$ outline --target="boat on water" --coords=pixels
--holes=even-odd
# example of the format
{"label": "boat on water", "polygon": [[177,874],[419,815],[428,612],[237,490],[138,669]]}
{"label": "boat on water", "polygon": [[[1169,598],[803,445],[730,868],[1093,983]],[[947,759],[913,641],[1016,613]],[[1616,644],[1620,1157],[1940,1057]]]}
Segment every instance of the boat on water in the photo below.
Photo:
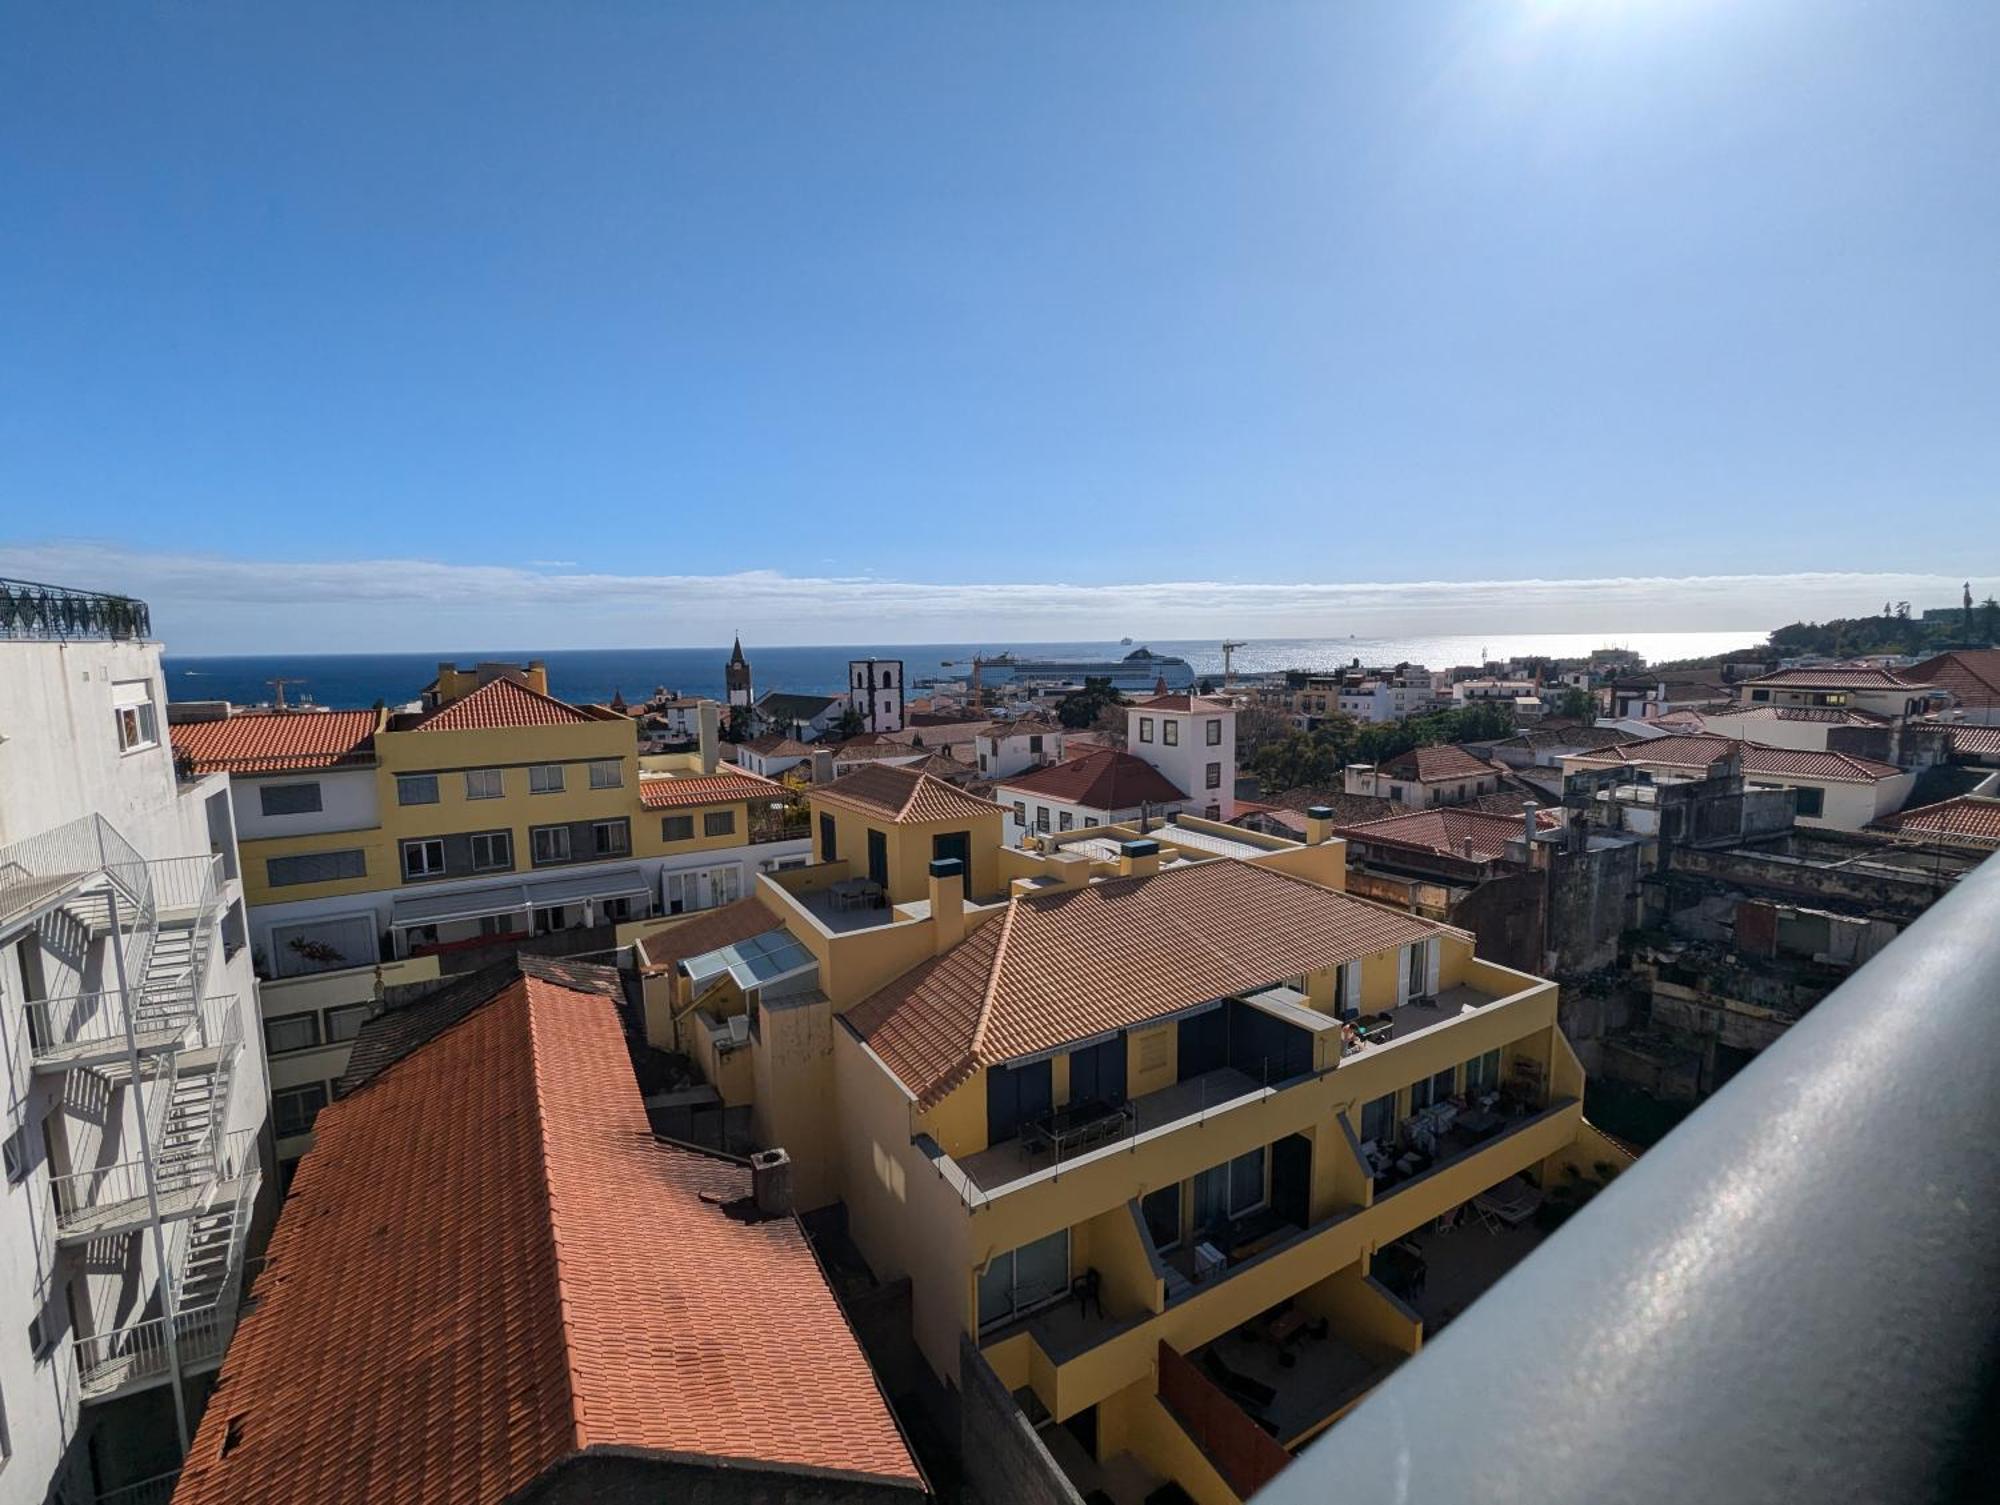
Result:
{"label": "boat on water", "polygon": [[981,661],[982,676],[987,684],[1011,683],[1024,685],[1079,686],[1089,679],[1102,678],[1110,680],[1112,687],[1124,692],[1149,692],[1163,679],[1170,691],[1192,688],[1197,678],[1189,662],[1182,657],[1156,654],[1142,646],[1118,659],[1032,659],[1006,655]]}

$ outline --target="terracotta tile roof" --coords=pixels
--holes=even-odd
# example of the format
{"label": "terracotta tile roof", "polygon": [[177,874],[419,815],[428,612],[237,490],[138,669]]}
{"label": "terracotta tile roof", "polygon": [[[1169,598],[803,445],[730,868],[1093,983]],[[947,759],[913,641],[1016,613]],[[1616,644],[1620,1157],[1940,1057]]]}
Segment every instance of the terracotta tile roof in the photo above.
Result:
{"label": "terracotta tile roof", "polygon": [[828,804],[899,823],[925,823],[973,819],[994,815],[1001,807],[911,767],[875,763],[858,768],[811,792],[813,805]]}
{"label": "terracotta tile roof", "polygon": [[1790,776],[1852,782],[1875,782],[1904,772],[1894,765],[1845,753],[1776,748],[1719,736],[1700,735],[1664,737],[1626,744],[1583,755],[1579,759],[1600,766],[1610,762],[1678,768],[1704,768],[1732,751],[1741,750],[1744,773],[1781,777]]}
{"label": "terracotta tile roof", "polygon": [[1145,760],[1129,753],[1113,749],[1102,749],[1077,758],[1008,776],[995,782],[999,789],[1106,811],[1133,809],[1146,804],[1183,803],[1190,797]]}
{"label": "terracotta tile roof", "polygon": [[1973,795],[1963,795],[1938,803],[1901,812],[1876,823],[1884,828],[1972,845],[2000,848],[2000,799]]}
{"label": "terracotta tile roof", "polygon": [[778,756],[807,757],[814,751],[810,745],[783,734],[771,733],[738,744],[739,748],[765,757]]}
{"label": "terracotta tile roof", "polygon": [[550,726],[602,720],[582,709],[540,693],[508,678],[493,680],[422,719],[408,730],[415,731],[455,731]]}
{"label": "terracotta tile roof", "polygon": [[371,710],[336,712],[251,712],[219,720],[171,725],[170,738],[175,751],[193,758],[198,773],[222,771],[244,774],[304,771],[372,761],[373,738],[382,714]]}
{"label": "terracotta tile roof", "polygon": [[641,937],[637,943],[643,968],[653,972],[669,971],[680,960],[696,956],[780,927],[780,921],[755,896],[741,899]]}
{"label": "terracotta tile roof", "polygon": [[994,723],[988,720],[980,719],[936,724],[908,724],[903,729],[885,734],[891,739],[909,745],[915,745],[920,741],[926,748],[934,748],[969,745],[979,736],[991,734]]}
{"label": "terracotta tile roof", "polygon": [[888,736],[876,734],[862,734],[836,744],[832,748],[836,761],[861,761],[875,759],[920,756],[923,750],[911,744]]}
{"label": "terracotta tile roof", "polygon": [[1986,759],[2000,758],[2000,726],[1955,726],[1952,732],[1952,742],[1955,753],[1959,756]]}
{"label": "terracotta tile roof", "polygon": [[337,1098],[355,1090],[529,974],[580,992],[593,992],[619,1001],[623,995],[617,968],[553,958],[519,954],[456,978],[415,1000],[380,1011],[367,1020],[353,1042],[345,1071],[334,1085]]}
{"label": "terracotta tile roof", "polygon": [[1066,891],[1011,900],[1006,914],[983,925],[957,947],[905,974],[842,1016],[905,1087],[926,1107],[981,1067],[1173,1014],[1181,1009],[1440,934],[1445,928],[1255,864],[1226,858],[1163,869],[1157,876],[1109,880]]}
{"label": "terracotta tile roof", "polygon": [[[1548,726],[1526,729],[1495,744],[1499,746],[1532,749],[1556,747],[1590,749],[1636,740],[1636,734],[1614,728],[1567,724],[1560,726]],[[1694,712],[1673,712],[1672,717],[1687,716],[1699,720]],[[1662,723],[1670,718],[1663,716],[1655,720]]]}
{"label": "terracotta tile roof", "polygon": [[551,1468],[589,1449],[678,1498],[690,1467],[799,1473],[820,1485],[828,1471],[917,1492],[923,1481],[797,1221],[746,1219],[747,1166],[652,1138],[617,1016],[604,998],[526,975],[320,1116],[269,1247],[270,1263],[232,1343],[173,1498],[177,1505],[298,1505],[337,1500],[386,1505],[483,1505],[520,1496]]}
{"label": "terracotta tile roof", "polygon": [[1493,765],[1461,747],[1445,743],[1440,746],[1414,748],[1380,763],[1380,770],[1394,778],[1413,779],[1423,782],[1435,782],[1485,776],[1495,772]]}
{"label": "terracotta tile roof", "polygon": [[1066,729],[1059,724],[1037,716],[1027,716],[1008,721],[997,721],[990,724],[982,734],[994,738],[1037,735],[1063,735]]}
{"label": "terracotta tile roof", "polygon": [[1136,702],[1134,709],[1170,712],[1205,712],[1222,713],[1236,710],[1232,702],[1218,698],[1185,693],[1153,694],[1143,701]]}
{"label": "terracotta tile roof", "polygon": [[640,800],[645,809],[665,809],[779,797],[783,787],[773,780],[736,766],[722,766],[715,774],[662,775],[642,773],[639,784]]}
{"label": "terracotta tile roof", "polygon": [[[1462,858],[1468,857],[1467,842],[1471,843],[1470,859],[1485,862],[1505,857],[1508,843],[1522,838],[1522,817],[1454,807],[1439,807],[1336,828],[1336,833],[1356,843],[1383,844]],[[1538,827],[1546,831],[1562,823],[1558,812],[1551,810],[1538,812]]]}
{"label": "terracotta tile roof", "polygon": [[1709,712],[1710,717],[1738,717],[1746,719],[1849,725],[1885,725],[1890,720],[1886,716],[1854,708],[1836,707],[1784,706],[1760,703],[1745,705],[1737,704],[1724,709],[1714,709]]}
{"label": "terracotta tile roof", "polygon": [[2000,707],[2000,648],[1957,650],[1943,653],[1902,671],[1907,679],[1950,691],[1962,706],[1988,709]]}
{"label": "terracotta tile roof", "polygon": [[756,710],[764,719],[785,722],[811,722],[839,700],[838,696],[800,694],[774,691],[765,693],[756,703]]}
{"label": "terracotta tile roof", "polygon": [[1804,689],[1916,690],[1923,687],[1889,670],[1868,666],[1782,669],[1742,683],[1750,686]]}

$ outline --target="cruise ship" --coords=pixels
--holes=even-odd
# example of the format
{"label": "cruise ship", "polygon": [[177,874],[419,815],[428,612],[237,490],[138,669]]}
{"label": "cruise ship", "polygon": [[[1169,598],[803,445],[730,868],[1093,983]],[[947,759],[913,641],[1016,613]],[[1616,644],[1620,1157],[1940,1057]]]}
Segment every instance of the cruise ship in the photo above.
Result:
{"label": "cruise ship", "polygon": [[1178,656],[1157,655],[1146,647],[1140,647],[1118,659],[1085,660],[1031,659],[1004,654],[980,661],[984,683],[1059,686],[1081,685],[1088,678],[1108,678],[1114,688],[1124,692],[1149,692],[1163,679],[1170,691],[1191,689],[1197,677],[1188,661]]}

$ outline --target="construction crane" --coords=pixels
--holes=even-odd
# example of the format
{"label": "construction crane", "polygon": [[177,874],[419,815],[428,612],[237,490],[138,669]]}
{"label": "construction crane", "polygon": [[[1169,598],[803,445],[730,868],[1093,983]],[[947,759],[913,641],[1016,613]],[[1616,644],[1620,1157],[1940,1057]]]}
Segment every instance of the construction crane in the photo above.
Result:
{"label": "construction crane", "polygon": [[1233,686],[1233,651],[1248,645],[1243,640],[1225,640],[1221,645],[1221,650],[1224,660],[1224,688],[1227,689]]}
{"label": "construction crane", "polygon": [[287,686],[302,686],[309,682],[305,679],[294,677],[278,677],[265,681],[274,691],[273,709],[279,711],[288,709],[285,696]]}

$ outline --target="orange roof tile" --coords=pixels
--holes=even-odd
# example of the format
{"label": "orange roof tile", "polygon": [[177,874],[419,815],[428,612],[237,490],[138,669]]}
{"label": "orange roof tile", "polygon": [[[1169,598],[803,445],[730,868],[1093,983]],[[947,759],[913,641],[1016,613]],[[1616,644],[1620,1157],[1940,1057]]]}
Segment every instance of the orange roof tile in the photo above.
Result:
{"label": "orange roof tile", "polygon": [[1741,751],[1744,773],[1781,777],[1788,776],[1854,782],[1875,782],[1904,772],[1894,765],[1846,753],[1779,748],[1713,735],[1664,736],[1611,747],[1580,756],[1580,761],[1599,765],[1613,763],[1680,768],[1704,768],[1733,751]]}
{"label": "orange roof tile", "polygon": [[1952,743],[1955,754],[1964,758],[1985,759],[2000,757],[2000,726],[1971,726],[1962,725],[1952,728]]}
{"label": "orange roof tile", "polygon": [[1423,783],[1483,776],[1497,771],[1491,764],[1461,747],[1445,745],[1411,749],[1381,762],[1380,770],[1394,778],[1413,778]]}
{"label": "orange roof tile", "polygon": [[252,712],[217,720],[173,725],[169,730],[174,750],[193,758],[198,773],[222,771],[243,774],[301,771],[365,762],[372,757],[372,739],[382,716],[377,710],[329,712]]}
{"label": "orange roof tile", "polygon": [[1969,845],[2000,848],[2000,798],[1965,795],[1903,812],[1877,823],[1888,829],[1930,836]]}
{"label": "orange roof tile", "polygon": [[641,805],[648,809],[662,809],[779,797],[784,790],[777,782],[740,767],[723,767],[713,774],[692,774],[684,776],[642,774],[639,785]]}
{"label": "orange roof tile", "polygon": [[933,1103],[978,1068],[1174,1014],[1178,1010],[1444,933],[1446,928],[1271,869],[1231,858],[1163,869],[1157,876],[1096,882],[1076,889],[1011,900],[1006,914],[983,925],[957,947],[905,974],[846,1013],[844,1020],[923,1106]]}
{"label": "orange roof tile", "polygon": [[453,731],[550,726],[602,720],[577,707],[538,692],[510,679],[495,679],[424,718],[409,731]]}
{"label": "orange roof tile", "polygon": [[675,963],[781,927],[781,922],[755,896],[741,899],[641,937],[637,941],[643,968],[651,972],[669,971]]}
{"label": "orange roof tile", "polygon": [[1228,700],[1185,693],[1156,693],[1145,700],[1137,702],[1133,709],[1173,712],[1229,712],[1236,708]]}
{"label": "orange roof tile", "polygon": [[177,1505],[367,1500],[373,1505],[492,1505],[585,1449],[672,1473],[690,1465],[838,1474],[917,1491],[922,1479],[796,1220],[747,1221],[728,1205],[747,1198],[751,1176],[743,1164],[653,1139],[614,1008],[606,999],[527,975],[322,1113],[269,1247],[270,1263],[232,1344],[173,1497]]}
{"label": "orange roof tile", "polygon": [[1903,671],[1905,677],[1928,686],[1942,688],[1953,694],[1961,705],[1973,708],[2000,708],[2000,648],[1950,651],[1937,655]]}
{"label": "orange roof tile", "polygon": [[1741,683],[1750,686],[1793,688],[1914,690],[1922,687],[1892,671],[1872,666],[1853,666],[1782,669]]}
{"label": "orange roof tile", "polygon": [[864,766],[812,791],[813,804],[829,804],[895,822],[919,824],[980,818],[998,813],[1000,807],[914,768],[877,763]]}
{"label": "orange roof tile", "polygon": [[[1518,817],[1470,809],[1439,807],[1334,828],[1336,833],[1358,843],[1386,844],[1479,861],[1490,861],[1505,857],[1508,844],[1522,837],[1523,821]],[[1557,811],[1538,811],[1538,829],[1553,829],[1562,819]]]}
{"label": "orange roof tile", "polygon": [[1102,749],[1074,759],[1029,770],[997,780],[997,787],[1094,809],[1110,811],[1133,809],[1146,804],[1184,803],[1190,797],[1144,759],[1116,749]]}

